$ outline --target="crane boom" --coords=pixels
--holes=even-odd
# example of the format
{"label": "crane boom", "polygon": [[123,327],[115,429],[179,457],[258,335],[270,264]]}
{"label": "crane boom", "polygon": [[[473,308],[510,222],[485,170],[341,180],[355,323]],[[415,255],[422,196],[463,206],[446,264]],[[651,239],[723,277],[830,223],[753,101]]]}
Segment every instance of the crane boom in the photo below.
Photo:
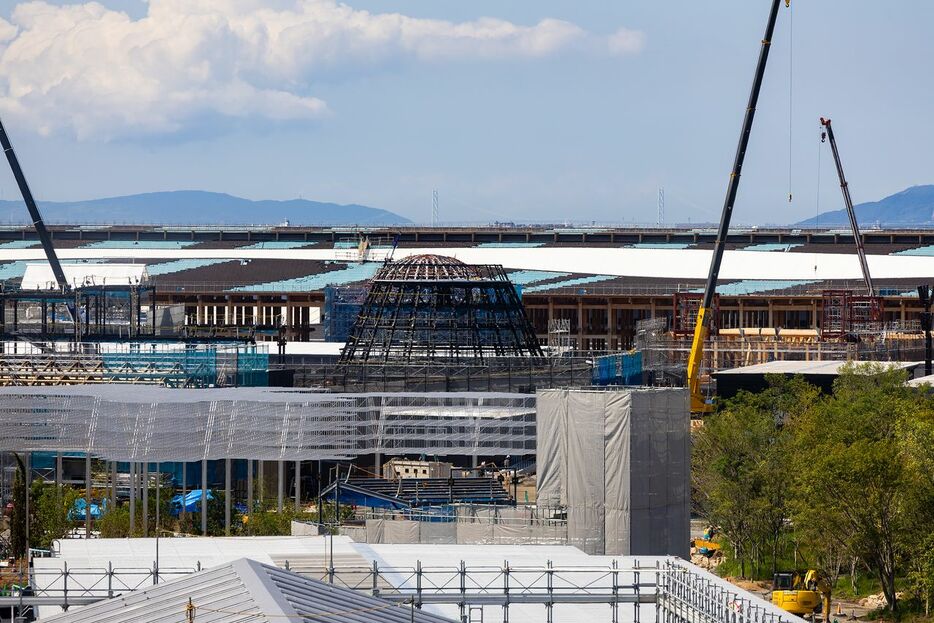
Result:
{"label": "crane boom", "polygon": [[709,330],[710,319],[707,315],[712,305],[732,214],[742,169],[753,123],[781,0],[772,0],[765,34],[761,42],[761,47],[733,166],[723,207],[713,254],[704,292],[703,302],[698,310],[691,350],[688,363],[687,374],[691,398],[691,412],[700,413],[711,411],[712,406],[705,401],[700,388],[700,369],[703,357],[705,343]]}
{"label": "crane boom", "polygon": [[874,295],[874,289],[864,247],[848,185],[844,173],[830,119],[822,118],[820,120],[830,144],[834,159],[848,216],[854,237],[859,261],[863,277],[870,297]]}
{"label": "crane boom", "polygon": [[62,267],[51,241],[51,237],[46,227],[19,163],[9,138],[0,119],[0,145],[3,149],[24,200],[50,266],[59,288],[67,291],[69,287]]}

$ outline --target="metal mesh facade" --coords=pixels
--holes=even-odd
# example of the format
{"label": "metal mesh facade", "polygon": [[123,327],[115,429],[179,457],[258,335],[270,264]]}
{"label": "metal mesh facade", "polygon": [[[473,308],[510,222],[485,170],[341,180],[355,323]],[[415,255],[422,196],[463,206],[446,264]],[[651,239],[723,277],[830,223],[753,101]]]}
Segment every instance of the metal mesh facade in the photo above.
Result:
{"label": "metal mesh facade", "polygon": [[523,455],[535,452],[535,397],[530,395],[486,393],[388,394],[335,394],[276,390],[271,388],[173,389],[148,386],[89,386],[0,388],[0,425],[6,433],[0,438],[0,451],[82,451],[107,460],[163,462],[226,458],[276,460],[343,460],[371,454],[433,454],[453,456]]}
{"label": "metal mesh facade", "polygon": [[467,265],[455,259],[436,255],[419,255],[387,263],[375,276],[342,355],[341,362],[403,362],[440,359],[459,360],[509,356],[543,356],[533,329],[525,314],[518,293],[500,265]]}

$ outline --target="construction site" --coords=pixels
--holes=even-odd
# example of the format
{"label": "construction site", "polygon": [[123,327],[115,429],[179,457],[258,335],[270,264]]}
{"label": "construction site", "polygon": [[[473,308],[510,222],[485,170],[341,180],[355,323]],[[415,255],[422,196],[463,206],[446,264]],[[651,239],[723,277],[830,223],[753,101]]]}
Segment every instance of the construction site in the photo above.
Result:
{"label": "construction site", "polygon": [[[934,231],[859,229],[830,119],[821,119],[851,225],[850,229],[732,228],[731,217],[781,0],[772,1],[720,221],[716,227],[479,226],[475,227],[116,226],[46,225],[4,126],[0,139],[32,225],[0,227],[0,499],[5,510],[0,532],[0,621],[425,621],[622,621],[792,623],[830,614],[830,592],[813,577],[776,584],[771,601],[695,565],[701,548],[720,550],[712,525],[702,539],[692,477],[692,434],[728,398],[766,390],[770,376],[801,377],[829,394],[847,362],[881,362],[921,383],[932,378],[930,279],[934,276]],[[815,597],[807,607],[775,599],[785,591]],[[64,512],[52,528],[42,523],[53,506]]]}

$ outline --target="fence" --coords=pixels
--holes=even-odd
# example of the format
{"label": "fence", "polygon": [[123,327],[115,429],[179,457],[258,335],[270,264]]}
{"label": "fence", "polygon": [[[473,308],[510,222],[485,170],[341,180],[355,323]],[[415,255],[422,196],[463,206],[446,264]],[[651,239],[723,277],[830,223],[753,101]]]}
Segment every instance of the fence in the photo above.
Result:
{"label": "fence", "polygon": [[511,507],[463,504],[438,507],[432,510],[414,510],[396,511],[385,509],[356,509],[356,524],[341,525],[340,534],[351,537],[355,542],[373,544],[487,544],[510,545],[566,545],[569,540],[565,510],[527,506]]}

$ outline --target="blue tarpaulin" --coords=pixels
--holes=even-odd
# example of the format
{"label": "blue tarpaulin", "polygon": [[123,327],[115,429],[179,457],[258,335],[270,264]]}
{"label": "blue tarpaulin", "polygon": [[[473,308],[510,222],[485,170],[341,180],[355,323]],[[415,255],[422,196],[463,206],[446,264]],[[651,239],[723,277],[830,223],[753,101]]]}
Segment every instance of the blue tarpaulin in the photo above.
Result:
{"label": "blue tarpaulin", "polygon": [[640,385],[642,381],[642,352],[637,352],[617,354],[595,358],[592,381],[594,385]]}
{"label": "blue tarpaulin", "polygon": [[[84,498],[78,498],[74,504],[68,515],[69,519],[82,521],[86,520],[86,510],[88,505]],[[107,501],[105,498],[100,504],[90,503],[90,516],[92,520],[99,519],[107,507]]]}
{"label": "blue tarpaulin", "polygon": [[[184,507],[185,512],[200,512],[202,490],[197,489],[188,492],[184,497],[180,494],[173,497],[171,501],[171,512],[173,516],[178,516]],[[207,499],[212,500],[214,496],[209,489],[207,492]]]}

